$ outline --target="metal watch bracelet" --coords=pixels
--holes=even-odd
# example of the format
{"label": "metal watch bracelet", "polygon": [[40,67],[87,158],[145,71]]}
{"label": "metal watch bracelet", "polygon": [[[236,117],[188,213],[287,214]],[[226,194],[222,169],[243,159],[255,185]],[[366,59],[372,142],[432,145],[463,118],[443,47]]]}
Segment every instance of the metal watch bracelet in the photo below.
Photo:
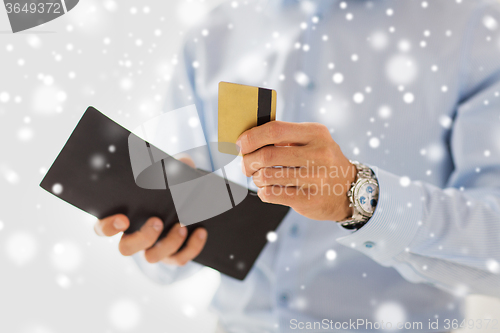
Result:
{"label": "metal watch bracelet", "polygon": [[350,205],[353,209],[353,216],[345,221],[340,222],[341,226],[347,229],[352,230],[356,230],[362,227],[368,222],[372,215],[367,215],[362,213],[357,207],[355,203],[356,199],[354,191],[358,182],[364,180],[369,181],[373,181],[377,182],[377,186],[378,188],[378,183],[374,175],[372,170],[368,167],[356,161],[350,161],[357,169],[357,173],[355,181],[351,185],[351,187],[347,193],[347,195],[349,198]]}

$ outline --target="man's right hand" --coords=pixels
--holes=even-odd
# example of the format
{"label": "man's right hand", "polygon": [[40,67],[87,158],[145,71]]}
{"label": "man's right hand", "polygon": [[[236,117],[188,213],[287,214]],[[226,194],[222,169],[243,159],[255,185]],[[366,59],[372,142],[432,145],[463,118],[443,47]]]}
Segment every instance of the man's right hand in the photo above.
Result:
{"label": "man's right hand", "polygon": [[[188,231],[186,227],[182,227],[179,223],[175,224],[164,238],[160,240],[155,244],[163,229],[163,223],[161,219],[157,217],[150,217],[140,230],[130,234],[123,234],[119,244],[119,249],[122,255],[129,256],[144,250],[144,255],[146,260],[151,263],[163,262],[169,264],[180,266],[184,265],[195,258],[202,250],[206,242],[207,236],[207,231],[202,228],[196,229],[190,236],[185,247],[179,251],[187,236]],[[94,229],[98,235],[110,237],[124,231],[129,227],[130,223],[129,219],[124,214],[117,214],[97,221],[94,227]],[[184,157],[178,159],[194,168],[194,162],[188,157]]]}

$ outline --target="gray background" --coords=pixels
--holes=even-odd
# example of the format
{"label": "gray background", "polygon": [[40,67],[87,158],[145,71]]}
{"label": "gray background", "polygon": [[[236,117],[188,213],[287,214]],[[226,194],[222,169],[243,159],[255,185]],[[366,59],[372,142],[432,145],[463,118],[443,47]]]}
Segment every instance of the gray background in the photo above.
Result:
{"label": "gray background", "polygon": [[[163,96],[176,62],[176,54],[182,35],[222,0],[159,1],[135,2],[127,0],[82,0],[77,7],[62,17],[23,33],[12,34],[5,10],[0,6],[0,300],[0,332],[43,333],[66,332],[213,332],[217,317],[206,308],[219,282],[219,273],[207,268],[188,280],[169,286],[156,285],[143,276],[131,259],[122,257],[117,250],[119,236],[108,239],[97,237],[93,231],[94,218],[70,206],[41,190],[38,184],[70,134],[86,107],[92,105],[123,125],[131,128],[159,114],[163,101]],[[468,298],[469,318],[493,317],[491,309],[500,308],[500,300],[474,296]]]}

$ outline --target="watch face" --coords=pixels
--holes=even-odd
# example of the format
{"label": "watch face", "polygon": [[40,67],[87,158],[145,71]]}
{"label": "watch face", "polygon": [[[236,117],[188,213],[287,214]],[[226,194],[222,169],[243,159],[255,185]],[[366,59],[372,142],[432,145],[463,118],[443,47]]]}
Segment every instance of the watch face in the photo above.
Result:
{"label": "watch face", "polygon": [[372,215],[378,202],[378,186],[370,183],[365,183],[359,188],[358,197],[358,203],[361,208],[366,212]]}

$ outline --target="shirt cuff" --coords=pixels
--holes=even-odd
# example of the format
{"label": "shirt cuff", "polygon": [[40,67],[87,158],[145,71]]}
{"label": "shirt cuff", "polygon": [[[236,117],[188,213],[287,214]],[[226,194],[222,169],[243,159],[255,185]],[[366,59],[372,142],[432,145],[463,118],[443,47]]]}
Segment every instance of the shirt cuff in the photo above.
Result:
{"label": "shirt cuff", "polygon": [[370,165],[377,178],[379,185],[379,199],[374,214],[364,226],[348,235],[337,239],[342,245],[353,248],[365,254],[383,266],[391,266],[395,264],[394,257],[403,252],[411,242],[415,236],[419,227],[422,223],[423,205],[422,201],[423,195],[422,187],[420,182],[411,182],[407,177],[400,177]]}

